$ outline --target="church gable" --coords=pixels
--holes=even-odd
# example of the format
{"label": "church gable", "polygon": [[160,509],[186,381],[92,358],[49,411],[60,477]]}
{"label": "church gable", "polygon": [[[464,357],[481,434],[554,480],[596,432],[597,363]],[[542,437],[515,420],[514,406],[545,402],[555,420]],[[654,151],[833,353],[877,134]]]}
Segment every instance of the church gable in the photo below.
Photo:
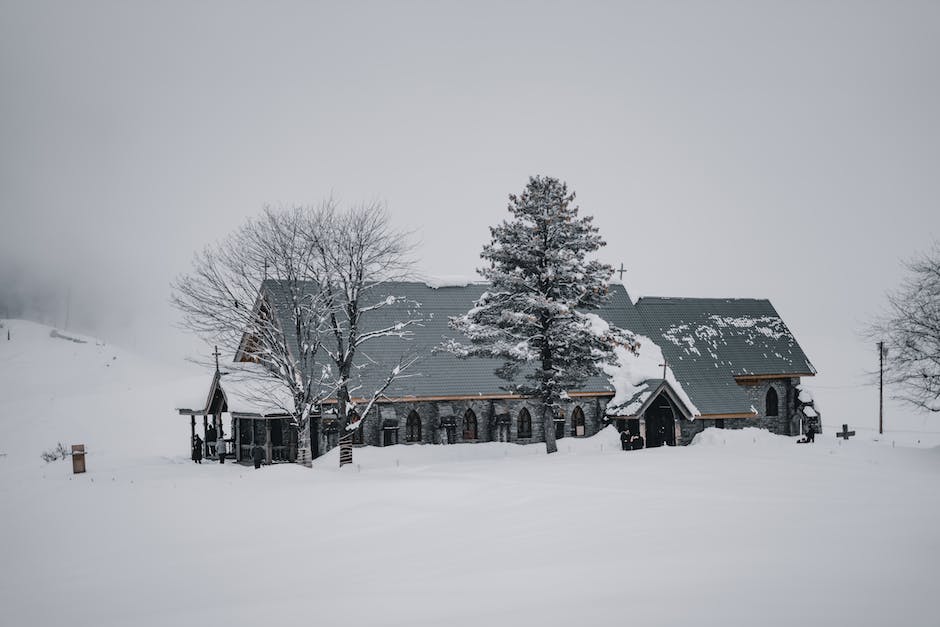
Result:
{"label": "church gable", "polygon": [[770,302],[766,300],[747,299],[642,298],[635,304],[651,336],[660,346],[678,381],[705,415],[756,415],[760,413],[749,393],[741,385],[768,378],[795,378],[815,375],[815,369]]}

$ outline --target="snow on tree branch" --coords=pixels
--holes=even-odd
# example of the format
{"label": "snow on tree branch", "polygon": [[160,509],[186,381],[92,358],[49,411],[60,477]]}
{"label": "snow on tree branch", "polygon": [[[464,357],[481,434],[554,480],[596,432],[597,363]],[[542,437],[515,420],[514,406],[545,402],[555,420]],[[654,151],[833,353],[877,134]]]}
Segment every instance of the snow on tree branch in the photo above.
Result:
{"label": "snow on tree branch", "polygon": [[598,307],[608,299],[608,281],[613,272],[612,267],[587,258],[604,245],[590,216],[579,216],[574,193],[569,193],[565,184],[551,177],[531,177],[522,195],[510,195],[510,219],[490,229],[492,238],[480,255],[489,265],[477,271],[492,284],[467,313],[450,319],[450,326],[461,333],[466,340],[446,340],[441,347],[461,358],[488,357],[506,360],[496,374],[509,381],[514,392],[539,399],[543,406],[543,420],[547,452],[555,452],[554,430],[551,426],[555,411],[568,390],[577,388],[590,376],[597,374],[602,365],[614,360],[614,346],[636,352],[636,340],[631,332],[611,327],[600,329],[585,312]]}

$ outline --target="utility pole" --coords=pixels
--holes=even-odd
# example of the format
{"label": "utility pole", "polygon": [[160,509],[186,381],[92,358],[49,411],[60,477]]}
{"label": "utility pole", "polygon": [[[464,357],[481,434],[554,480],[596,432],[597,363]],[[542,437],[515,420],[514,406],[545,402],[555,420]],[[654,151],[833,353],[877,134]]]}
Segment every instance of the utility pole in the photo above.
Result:
{"label": "utility pole", "polygon": [[884,341],[878,342],[879,360],[879,434],[883,434],[883,376],[884,354]]}

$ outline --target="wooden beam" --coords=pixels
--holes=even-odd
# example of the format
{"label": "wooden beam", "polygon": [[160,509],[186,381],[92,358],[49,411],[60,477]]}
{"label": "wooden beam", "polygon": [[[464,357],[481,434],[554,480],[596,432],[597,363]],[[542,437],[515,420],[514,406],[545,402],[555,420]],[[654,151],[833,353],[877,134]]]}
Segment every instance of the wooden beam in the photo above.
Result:
{"label": "wooden beam", "polygon": [[756,413],[726,413],[724,414],[706,414],[694,417],[697,419],[735,419],[739,418],[743,419],[748,418],[753,418],[759,415]]}
{"label": "wooden beam", "polygon": [[815,376],[815,373],[791,373],[789,374],[775,374],[753,375],[735,375],[734,377],[737,383],[745,385],[754,382],[765,380],[784,379],[808,377]]}
{"label": "wooden beam", "polygon": [[[440,401],[463,401],[486,400],[523,400],[531,398],[526,396],[509,394],[476,394],[472,395],[415,396],[385,398],[382,402],[401,403],[429,402]],[[593,397],[613,397],[615,392],[609,391],[600,392],[569,392],[568,396],[574,398]],[[322,400],[322,405],[332,405],[336,403],[335,399]],[[351,402],[363,403],[369,400],[364,398],[352,398]]]}

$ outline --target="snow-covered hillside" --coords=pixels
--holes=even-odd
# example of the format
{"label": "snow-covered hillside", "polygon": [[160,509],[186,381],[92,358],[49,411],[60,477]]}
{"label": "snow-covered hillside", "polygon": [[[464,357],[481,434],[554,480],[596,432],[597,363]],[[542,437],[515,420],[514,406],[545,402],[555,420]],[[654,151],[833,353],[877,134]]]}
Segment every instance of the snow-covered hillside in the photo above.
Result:
{"label": "snow-covered hillside", "polygon": [[[152,626],[209,624],[488,625],[935,625],[936,564],[940,554],[940,449],[906,448],[860,436],[842,444],[827,432],[812,446],[757,430],[706,430],[691,446],[622,453],[612,428],[588,439],[562,439],[556,456],[544,456],[544,445],[487,444],[356,449],[356,465],[338,470],[335,450],[316,462],[313,469],[285,465],[255,470],[228,463],[195,465],[186,458],[187,419],[172,412],[174,401],[209,379],[152,367],[121,350],[92,341],[82,344],[50,336],[50,329],[14,321],[0,346],[0,486],[4,510],[0,522],[0,623],[14,625]],[[42,463],[38,454],[58,441],[89,445],[88,473],[72,476],[69,462]]]}
{"label": "snow-covered hillside", "polygon": [[206,388],[206,375],[185,362],[177,370],[152,363],[134,354],[94,338],[57,330],[43,325],[21,320],[1,320],[0,332],[0,454],[5,455],[5,465],[41,466],[40,453],[61,442],[66,445],[84,443],[91,456],[101,456],[100,460],[135,459],[157,455],[184,454],[187,446],[188,429],[184,429],[186,419],[175,415],[172,402],[185,390]]}

